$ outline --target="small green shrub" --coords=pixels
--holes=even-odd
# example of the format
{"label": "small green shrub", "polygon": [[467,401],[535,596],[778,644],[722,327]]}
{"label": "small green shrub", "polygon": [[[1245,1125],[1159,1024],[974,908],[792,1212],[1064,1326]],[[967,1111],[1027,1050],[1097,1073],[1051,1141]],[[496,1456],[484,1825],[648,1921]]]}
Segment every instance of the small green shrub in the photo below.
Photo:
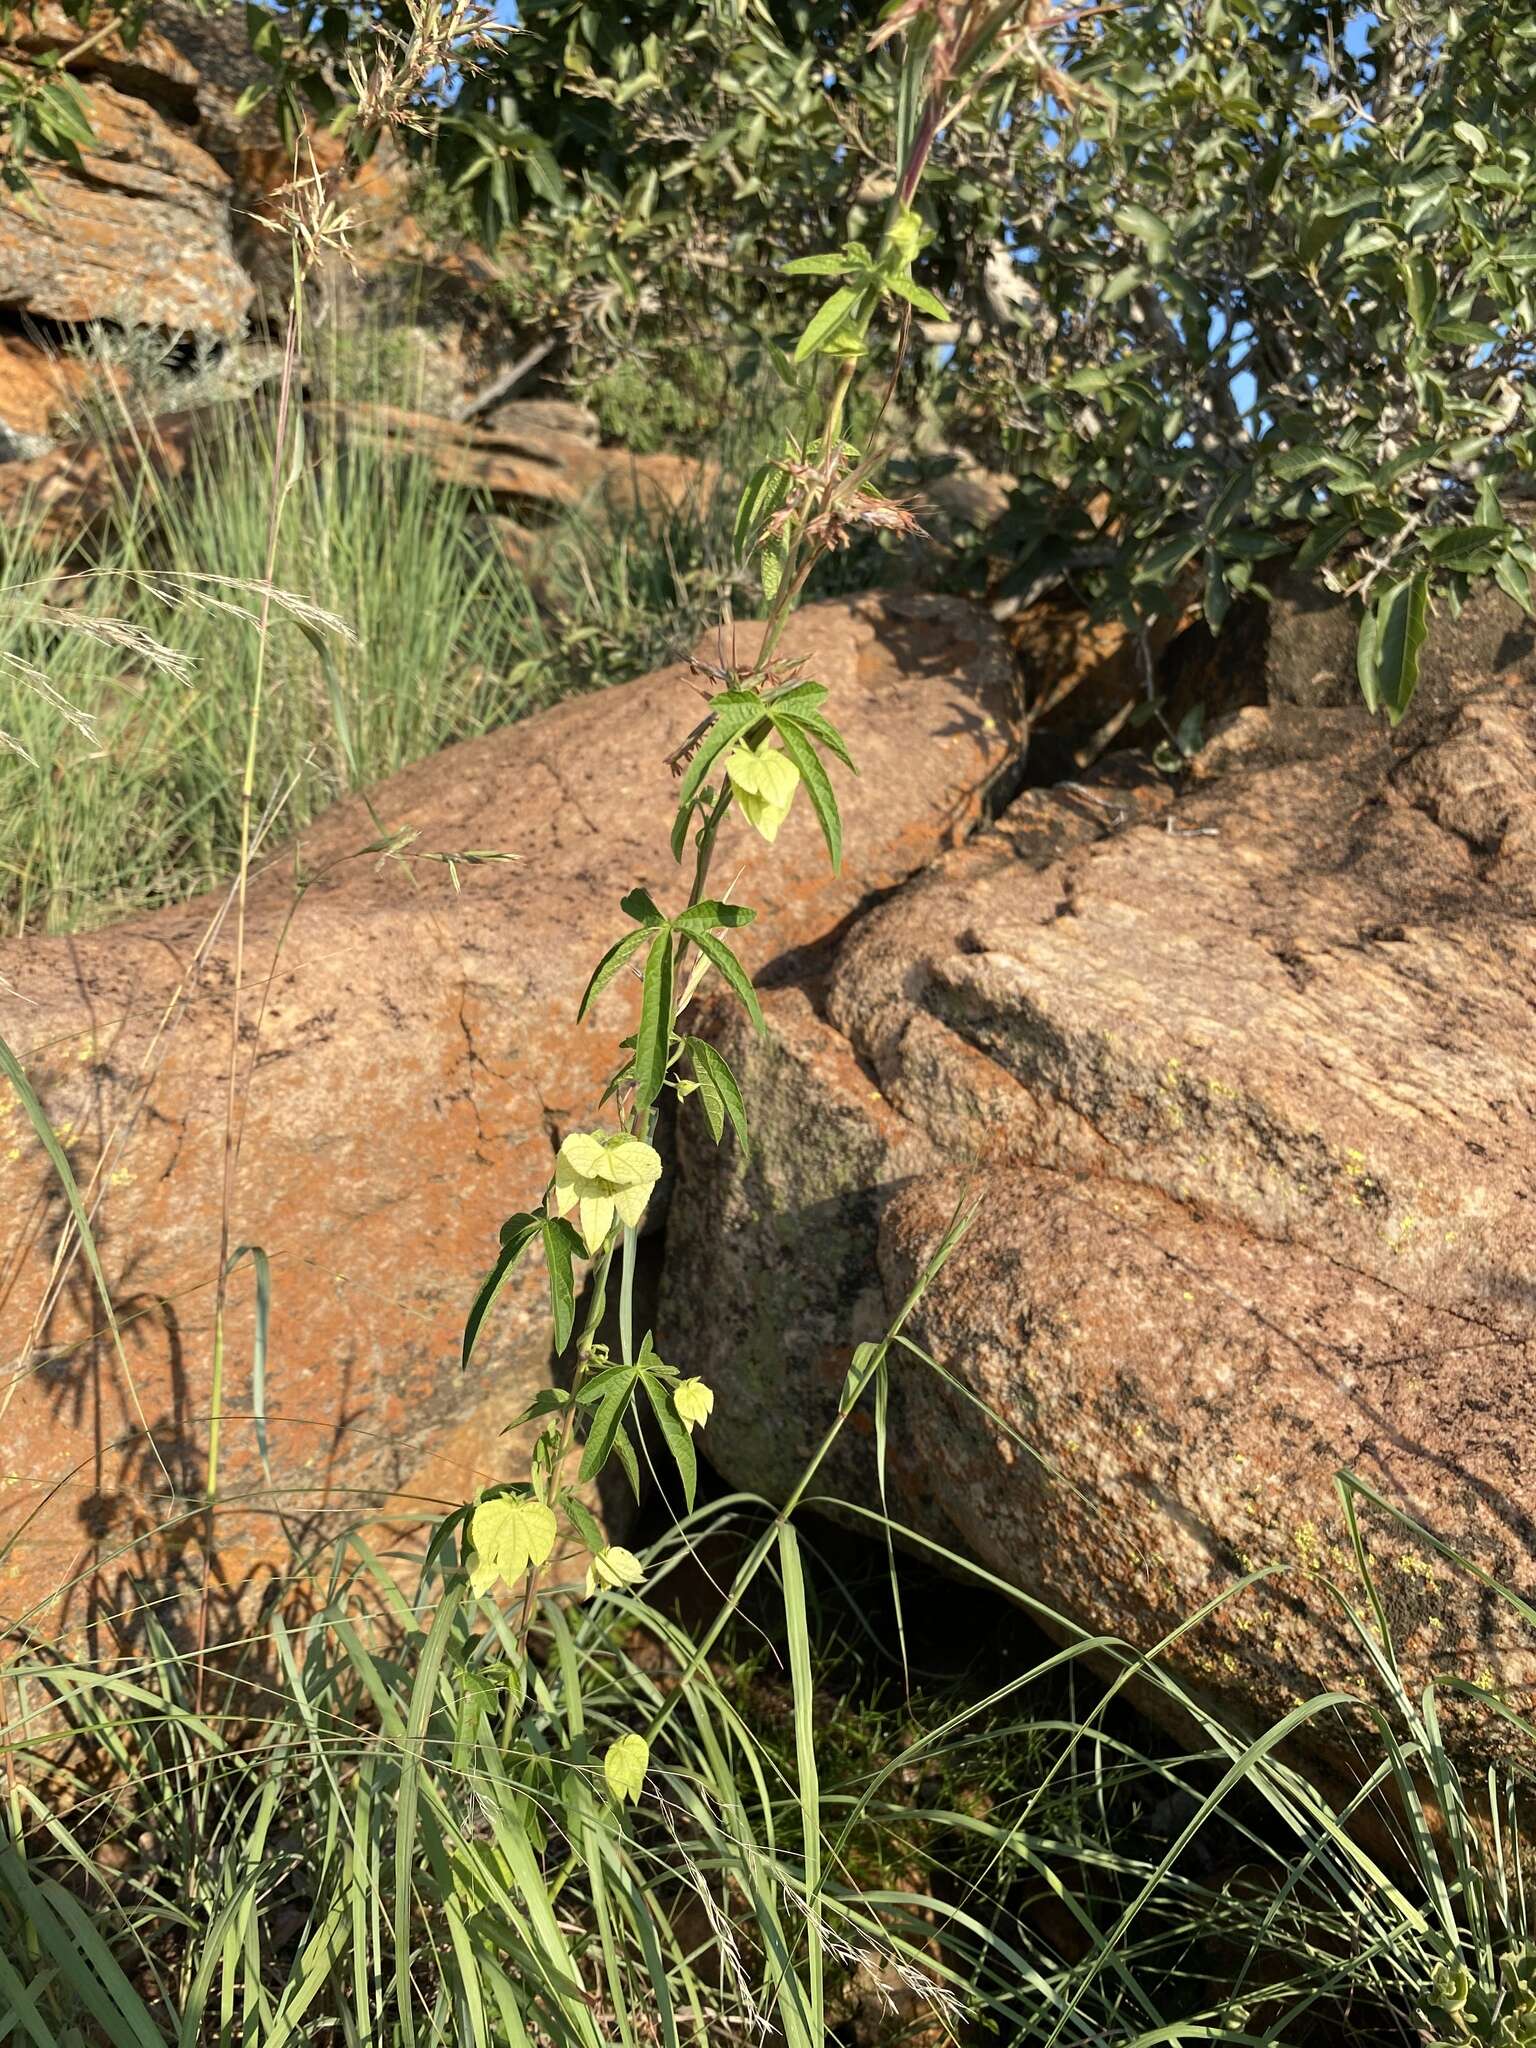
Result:
{"label": "small green shrub", "polygon": [[578,380],[577,388],[595,411],[605,437],[643,454],[671,446],[694,447],[720,436],[730,385],[729,367],[723,348],[713,353],[693,344],[679,349],[652,349],[648,361],[631,356],[602,370],[589,380]]}

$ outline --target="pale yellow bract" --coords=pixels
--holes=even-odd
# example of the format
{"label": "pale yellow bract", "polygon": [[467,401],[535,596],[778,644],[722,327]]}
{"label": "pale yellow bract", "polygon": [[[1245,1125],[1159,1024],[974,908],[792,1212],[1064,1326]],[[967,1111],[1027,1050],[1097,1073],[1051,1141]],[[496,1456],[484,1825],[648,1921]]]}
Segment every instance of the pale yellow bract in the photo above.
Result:
{"label": "pale yellow bract", "polygon": [[673,1402],[677,1416],[691,1432],[694,1428],[707,1424],[715,1402],[714,1392],[700,1377],[682,1379],[674,1389]]}
{"label": "pale yellow bract", "polygon": [[557,1155],[553,1203],[558,1216],[577,1210],[577,1226],[588,1254],[594,1257],[604,1245],[616,1217],[628,1228],[639,1228],[651,1189],[662,1174],[661,1157],[650,1145],[625,1133],[571,1133]]}
{"label": "pale yellow bract", "polygon": [[649,1761],[649,1747],[644,1737],[631,1733],[620,1737],[610,1745],[604,1756],[604,1775],[611,1794],[621,1806],[625,1801],[637,1802],[642,1792]]}
{"label": "pale yellow bract", "polygon": [[757,749],[741,744],[728,757],[725,769],[744,817],[769,843],[773,842],[791,807],[801,779],[795,763],[766,740]]}
{"label": "pale yellow bract", "polygon": [[585,1597],[589,1598],[599,1589],[637,1586],[644,1580],[644,1567],[631,1551],[619,1545],[611,1545],[597,1552],[590,1561],[586,1577]]}
{"label": "pale yellow bract", "polygon": [[512,1587],[529,1566],[541,1566],[551,1554],[558,1533],[555,1515],[545,1504],[526,1496],[505,1495],[481,1502],[470,1520],[469,1534],[474,1557],[470,1570],[470,1588],[477,1597],[487,1591],[500,1579]]}

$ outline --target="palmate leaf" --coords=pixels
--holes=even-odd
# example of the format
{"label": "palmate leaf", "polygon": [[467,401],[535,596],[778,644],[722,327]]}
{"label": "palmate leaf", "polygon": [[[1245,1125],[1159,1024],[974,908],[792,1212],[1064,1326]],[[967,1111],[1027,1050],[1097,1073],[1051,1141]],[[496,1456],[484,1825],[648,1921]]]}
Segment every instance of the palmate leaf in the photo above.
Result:
{"label": "palmate leaf", "polygon": [[884,288],[892,292],[932,319],[947,322],[950,318],[950,310],[933,291],[898,272],[889,275],[883,280]]}
{"label": "palmate leaf", "polygon": [[583,1022],[593,1002],[640,946],[647,936],[647,926],[641,925],[618,940],[603,956],[594,970],[578,1007],[577,1022]]}
{"label": "palmate leaf", "polygon": [[592,1420],[579,1470],[579,1478],[584,1483],[597,1477],[613,1452],[630,1404],[635,1384],[640,1375],[635,1368],[621,1369],[616,1379],[607,1388]]}
{"label": "palmate leaf", "polygon": [[692,935],[693,941],[704,955],[716,968],[742,1003],[760,1036],[766,1036],[766,1027],[754,989],[739,961],[722,940],[710,933],[698,932]]}
{"label": "palmate leaf", "polygon": [[641,1499],[641,1491],[638,1461],[633,1443],[626,1429],[621,1424],[615,1431],[613,1439],[613,1451],[626,1475],[633,1497],[638,1505]]}
{"label": "palmate leaf", "polygon": [[688,1513],[694,1508],[697,1483],[697,1459],[690,1432],[677,1412],[671,1390],[651,1375],[643,1375],[643,1384],[663,1438],[677,1468]]}
{"label": "palmate leaf", "polygon": [[478,1290],[466,1321],[461,1346],[461,1369],[468,1369],[478,1336],[489,1312],[514,1267],[534,1238],[540,1234],[542,1219],[539,1215],[520,1213],[507,1220],[501,1231],[501,1245],[496,1262]]}
{"label": "palmate leaf", "polygon": [[777,460],[763,463],[753,471],[741,493],[733,529],[733,542],[738,558],[745,559],[755,535],[762,524],[783,501],[789,486],[789,475]]}
{"label": "palmate leaf", "polygon": [[816,713],[797,712],[794,721],[820,745],[824,747],[852,772],[858,773],[841,734],[828,720]]}
{"label": "palmate leaf", "polygon": [[557,1356],[567,1347],[574,1327],[575,1301],[573,1258],[584,1253],[582,1241],[574,1227],[564,1219],[548,1216],[542,1219],[541,1229],[545,1253]]}
{"label": "palmate leaf", "polygon": [[672,927],[664,923],[656,929],[646,961],[633,1064],[637,1115],[643,1119],[666,1083],[673,998],[674,954]]}
{"label": "palmate leaf", "polygon": [[762,707],[800,717],[817,712],[830,694],[826,685],[808,679],[788,684],[766,693],[760,701]]}
{"label": "palmate leaf", "polygon": [[853,266],[847,253],[828,251],[790,260],[779,266],[781,273],[786,276],[842,276]]}
{"label": "palmate leaf", "polygon": [[819,755],[804,729],[795,719],[775,711],[770,714],[785,752],[797,768],[822,830],[833,872],[840,872],[842,844],[841,819],[836,797]]}
{"label": "palmate leaf", "polygon": [[784,542],[777,536],[768,536],[760,548],[758,565],[760,583],[764,598],[770,602],[775,598],[782,582],[788,556]]}
{"label": "palmate leaf", "polygon": [[654,926],[667,920],[646,889],[638,886],[628,892],[620,901],[620,909],[643,926]]}
{"label": "palmate leaf", "polygon": [[708,930],[718,927],[740,929],[754,921],[756,913],[752,908],[715,899],[707,899],[687,908],[673,920],[675,930],[693,935],[700,929]]}
{"label": "palmate leaf", "polygon": [[764,700],[754,692],[734,690],[720,693],[710,700],[712,723],[700,741],[683,775],[679,790],[679,801],[688,802],[697,792],[710,766],[722,749],[744,731],[761,720],[764,714]]}
{"label": "palmate leaf", "polygon": [[845,286],[832,294],[815,313],[799,339],[793,353],[793,361],[798,364],[821,352],[850,316],[862,295],[858,287]]}
{"label": "palmate leaf", "polygon": [[744,1101],[733,1073],[725,1059],[714,1046],[699,1038],[685,1037],[684,1044],[714,1138],[718,1142],[723,1133],[724,1119],[728,1118],[746,1159],[750,1159],[750,1146]]}
{"label": "palmate leaf", "polygon": [[604,1535],[596,1519],[579,1497],[567,1488],[561,1495],[561,1504],[586,1548],[595,1555],[605,1544]]}

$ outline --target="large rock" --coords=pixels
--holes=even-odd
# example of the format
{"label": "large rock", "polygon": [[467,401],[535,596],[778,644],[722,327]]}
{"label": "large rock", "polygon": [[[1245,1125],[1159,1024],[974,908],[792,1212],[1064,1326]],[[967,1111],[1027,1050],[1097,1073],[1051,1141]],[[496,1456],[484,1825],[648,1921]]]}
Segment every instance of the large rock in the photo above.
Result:
{"label": "large rock", "polygon": [[0,336],[0,461],[23,459],[45,453],[58,419],[80,405],[93,384],[93,367],[81,358],[50,352],[31,340],[13,336]]}
{"label": "large rock", "polygon": [[235,257],[231,229],[229,176],[203,148],[144,101],[130,98],[105,82],[91,81],[82,88],[96,142],[83,152],[84,174],[47,162],[34,167],[35,204],[0,208],[0,303],[45,320],[73,323],[101,321],[226,337],[240,333],[252,296],[251,282]]}
{"label": "large rock", "polygon": [[[563,1131],[590,1121],[636,997],[628,976],[604,994],[596,1028],[577,1029],[574,1008],[592,964],[625,925],[617,898],[637,881],[676,905],[681,884],[667,847],[671,789],[664,761],[700,716],[699,679],[682,665],[455,748],[319,820],[298,851],[270,860],[251,891],[240,1071],[251,1078],[230,1243],[260,1245],[271,1259],[270,1448],[288,1525],[324,1532],[338,1508],[395,1487],[428,1512],[511,1468],[496,1431],[550,1368],[542,1273],[526,1269],[503,1298],[472,1376],[457,1368],[462,1317],[506,1215],[540,1197]],[[0,1343],[11,1366],[0,1493],[0,1614],[16,1619],[77,1574],[83,1583],[68,1612],[113,1599],[134,1545],[204,1487],[230,1011],[231,929],[222,901],[206,900],[74,939],[37,939],[0,948],[0,1033],[19,1052],[99,1209],[97,1235],[124,1340],[118,1360],[77,1258],[59,1280],[51,1272],[64,1218],[56,1186],[17,1103],[8,1105]],[[799,616],[786,645],[831,692],[861,774],[841,778],[849,867],[834,879],[803,803],[770,850],[741,828],[720,846],[713,885],[761,909],[741,948],[750,966],[822,937],[872,892],[895,886],[968,829],[982,789],[1006,762],[1007,653],[990,622],[956,601],[868,599],[822,604]],[[235,1502],[257,1481],[251,1422],[252,1268],[244,1261],[232,1285],[223,1482]],[[226,1522],[222,1568],[233,1589],[282,1545],[274,1523]],[[449,870],[431,856],[490,850],[511,859]],[[398,858],[380,855],[380,832],[416,834]],[[150,1570],[149,1541],[130,1560]]]}
{"label": "large rock", "polygon": [[203,440],[211,414],[199,409],[163,416],[136,429],[103,438],[75,437],[0,465],[0,519],[13,531],[23,530],[40,549],[68,551],[96,537],[126,506],[141,523],[152,519],[162,492],[184,474],[188,463]]}
{"label": "large rock", "polygon": [[[1530,1052],[1536,982],[1536,703],[1526,685],[1486,683],[1406,741],[1350,712],[1245,711],[1211,752],[1203,782],[1162,818],[1131,790],[1027,796],[1002,821],[860,921],[816,982],[777,995],[772,1044],[754,1053],[725,1025],[759,1102],[754,1165],[688,1144],[671,1221],[660,1339],[667,1356],[720,1382],[710,1446],[734,1481],[780,1488],[832,1411],[848,1351],[901,1301],[967,1187],[983,1198],[979,1221],[908,1326],[960,1385],[907,1366],[889,1476],[897,1513],[1018,1580],[1078,1622],[1150,1646],[1254,1566],[1279,1563],[1282,1577],[1221,1607],[1173,1653],[1208,1691],[1268,1713],[1362,1666],[1327,1578],[1350,1587],[1352,1562],[1334,1474],[1347,1467],[1477,1565],[1530,1593],[1536,1574],[1536,1206],[1529,1189],[1536,1131]],[[1410,1674],[1491,1675],[1515,1697],[1536,1681],[1535,1647],[1474,1583],[1378,1513],[1368,1516],[1380,1587]],[[869,1500],[874,1485],[867,1442],[853,1439],[833,1482]]]}

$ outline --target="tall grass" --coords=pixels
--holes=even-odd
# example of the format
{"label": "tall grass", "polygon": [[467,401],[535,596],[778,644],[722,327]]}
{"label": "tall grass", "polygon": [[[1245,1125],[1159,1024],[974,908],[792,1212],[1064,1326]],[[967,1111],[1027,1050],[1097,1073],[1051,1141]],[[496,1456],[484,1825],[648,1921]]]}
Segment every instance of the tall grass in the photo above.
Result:
{"label": "tall grass", "polygon": [[[1161,1661],[1052,1621],[1060,1649],[1033,1630],[1039,1604],[929,1545],[950,1582],[907,1596],[914,1637],[952,1667],[905,1688],[881,1640],[883,1554],[821,1559],[816,1523],[780,1533],[775,1567],[707,1659],[683,1616],[700,1605],[701,1570],[747,1550],[766,1508],[729,1496],[652,1546],[645,1599],[615,1591],[577,1608],[557,1582],[541,1600],[530,1660],[515,1655],[513,1622],[495,1601],[471,1602],[446,1552],[400,1589],[407,1561],[346,1537],[307,1611],[275,1616],[232,1652],[198,1705],[192,1656],[165,1633],[147,1601],[143,1654],[117,1668],[23,1653],[5,1673],[7,1801],[0,1827],[0,2036],[50,2048],[100,2040],[132,2048],[305,2043],[622,2044],[976,2042],[1045,2044],[1523,2042],[1536,2014],[1513,1794],[1464,1776],[1440,1742],[1434,1698],[1388,1684],[1385,1708],[1323,1695],[1252,1739],[1237,1737],[1184,1692]],[[598,1764],[607,1742],[648,1722],[654,1732],[646,1797],[634,1811],[614,1809]],[[1319,1788],[1293,1738],[1303,1729],[1358,1757],[1360,1789],[1340,1799]],[[1187,1747],[1158,1736],[1123,1701],[1131,1677],[1195,1732]]]}
{"label": "tall grass", "polygon": [[[258,765],[258,803],[281,806],[279,829],[296,829],[341,794],[372,784],[412,761],[569,694],[625,679],[688,648],[732,583],[728,506],[702,495],[665,522],[593,508],[565,514],[538,535],[525,562],[509,560],[480,504],[436,482],[426,465],[348,444],[319,430],[284,504],[275,581],[348,620],[354,641],[318,640],[290,617],[273,621]],[[60,706],[16,680],[0,680],[0,727],[26,751],[0,754],[0,919],[8,930],[76,930],[189,895],[229,878],[238,856],[240,791],[229,765],[241,757],[257,649],[254,597],[218,596],[209,575],[255,584],[263,573],[271,473],[270,423],[262,407],[233,407],[188,478],[154,507],[126,503],[89,572],[67,571],[23,525],[0,534],[0,649],[45,674],[62,702],[92,714],[95,734],[83,733]],[[61,631],[43,615],[63,603],[164,636],[168,603],[177,604],[176,647],[192,664],[186,683],[147,671],[110,642]]]}

